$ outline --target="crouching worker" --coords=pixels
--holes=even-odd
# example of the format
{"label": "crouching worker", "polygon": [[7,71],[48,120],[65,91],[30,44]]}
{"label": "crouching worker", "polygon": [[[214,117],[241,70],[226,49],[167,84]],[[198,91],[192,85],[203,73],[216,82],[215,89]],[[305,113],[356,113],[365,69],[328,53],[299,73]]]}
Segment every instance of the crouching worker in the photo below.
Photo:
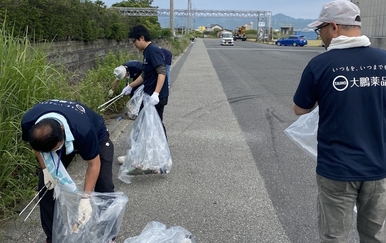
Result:
{"label": "crouching worker", "polygon": [[[114,92],[119,83],[122,79],[126,78],[126,87],[129,83],[131,78],[132,82],[133,81],[137,79],[141,74],[143,70],[143,63],[135,60],[131,60],[119,66],[114,69],[114,73],[115,79],[108,94],[110,98],[114,95]],[[132,97],[135,91],[135,89],[133,89],[130,94],[131,98]]]}
{"label": "crouching worker", "polygon": [[[108,94],[110,98],[114,95],[114,92],[120,81],[121,80],[125,78],[126,80],[126,87],[130,82],[130,80],[133,81],[137,79],[141,74],[143,70],[143,63],[135,60],[131,60],[119,66],[114,69],[114,73],[115,79],[110,90],[109,89],[109,94]],[[126,113],[129,119],[134,120],[135,120],[136,116],[135,114],[131,114],[128,112]],[[130,97],[133,97],[134,93],[137,89],[139,87],[136,87],[132,89],[130,93]]]}
{"label": "crouching worker", "polygon": [[[51,161],[57,164],[60,160],[66,169],[73,159],[75,154],[79,154],[87,163],[87,168],[85,172],[84,190],[85,194],[94,192],[114,192],[114,186],[112,176],[112,165],[114,150],[113,144],[109,138],[109,134],[102,117],[83,104],[74,101],[58,100],[49,100],[37,104],[27,111],[23,117],[21,123],[23,140],[29,142],[41,166],[41,170],[39,176],[39,190],[46,186],[49,191],[45,195],[40,202],[40,208],[41,224],[46,236],[46,243],[52,243],[52,228],[53,224],[55,200],[53,190],[56,182],[46,167],[44,158],[58,158],[57,161]],[[89,220],[92,212],[91,208],[90,199],[85,198],[80,201],[78,212],[79,212],[78,218],[83,226]],[[46,157],[47,153],[52,156]]]}

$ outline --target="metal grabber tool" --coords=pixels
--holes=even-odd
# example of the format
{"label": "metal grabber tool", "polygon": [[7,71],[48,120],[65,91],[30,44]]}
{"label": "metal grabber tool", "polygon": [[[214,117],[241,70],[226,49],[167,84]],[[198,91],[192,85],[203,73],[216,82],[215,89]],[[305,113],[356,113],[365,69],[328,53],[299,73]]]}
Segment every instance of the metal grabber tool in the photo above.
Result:
{"label": "metal grabber tool", "polygon": [[121,95],[116,96],[103,104],[97,107],[99,108],[96,108],[101,110],[99,111],[104,111],[106,109],[111,105],[117,101],[119,99],[123,97],[123,94],[119,94]]}
{"label": "metal grabber tool", "polygon": [[41,188],[39,192],[37,192],[35,196],[32,199],[19,214],[19,218],[23,213],[29,206],[39,195],[44,189],[46,189],[44,193],[41,197],[36,203],[31,210],[24,220],[23,223],[27,220],[34,210],[48,191],[48,189],[47,188],[51,186],[51,182],[48,182],[46,185]]}

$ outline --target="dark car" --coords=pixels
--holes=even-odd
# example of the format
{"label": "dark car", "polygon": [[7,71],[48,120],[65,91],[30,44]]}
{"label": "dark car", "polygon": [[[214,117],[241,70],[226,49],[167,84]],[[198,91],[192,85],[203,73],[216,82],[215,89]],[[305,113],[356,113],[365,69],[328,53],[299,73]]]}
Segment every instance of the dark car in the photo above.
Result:
{"label": "dark car", "polygon": [[289,45],[296,46],[303,46],[308,44],[308,42],[306,38],[304,36],[300,35],[291,35],[283,38],[279,38],[279,39],[275,41],[275,45],[280,46],[285,45],[285,46]]}

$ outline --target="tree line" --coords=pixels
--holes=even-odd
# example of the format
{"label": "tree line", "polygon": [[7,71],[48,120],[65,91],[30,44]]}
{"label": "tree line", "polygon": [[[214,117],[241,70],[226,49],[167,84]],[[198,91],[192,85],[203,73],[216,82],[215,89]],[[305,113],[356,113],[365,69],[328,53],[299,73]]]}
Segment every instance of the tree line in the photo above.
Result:
{"label": "tree line", "polygon": [[147,8],[152,7],[153,0],[129,0],[113,4],[111,8],[108,8],[103,1],[98,0],[94,2],[89,0],[2,0],[0,4],[0,20],[6,25],[6,29],[13,29],[13,37],[27,37],[34,42],[59,41],[66,41],[71,40],[88,42],[92,42],[101,39],[105,39],[121,41],[127,39],[127,35],[131,27],[138,24],[143,24],[148,28],[153,38],[164,37],[171,37],[171,31],[167,29],[162,30],[157,17],[141,17],[125,16],[114,7],[134,7]]}

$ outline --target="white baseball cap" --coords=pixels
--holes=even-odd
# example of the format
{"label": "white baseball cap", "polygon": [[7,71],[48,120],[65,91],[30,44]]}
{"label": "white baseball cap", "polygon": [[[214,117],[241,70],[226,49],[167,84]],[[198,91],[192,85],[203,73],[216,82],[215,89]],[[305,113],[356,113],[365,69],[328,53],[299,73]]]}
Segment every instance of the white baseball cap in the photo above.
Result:
{"label": "white baseball cap", "polygon": [[126,69],[125,67],[121,65],[121,66],[118,67],[114,69],[114,74],[116,78],[116,79],[120,80],[124,78],[126,75]]}
{"label": "white baseball cap", "polygon": [[361,26],[360,10],[358,6],[351,2],[347,0],[336,0],[327,3],[324,5],[320,13],[318,20],[308,25],[308,27],[317,27],[325,23],[335,22],[336,24],[345,25],[357,26]]}

